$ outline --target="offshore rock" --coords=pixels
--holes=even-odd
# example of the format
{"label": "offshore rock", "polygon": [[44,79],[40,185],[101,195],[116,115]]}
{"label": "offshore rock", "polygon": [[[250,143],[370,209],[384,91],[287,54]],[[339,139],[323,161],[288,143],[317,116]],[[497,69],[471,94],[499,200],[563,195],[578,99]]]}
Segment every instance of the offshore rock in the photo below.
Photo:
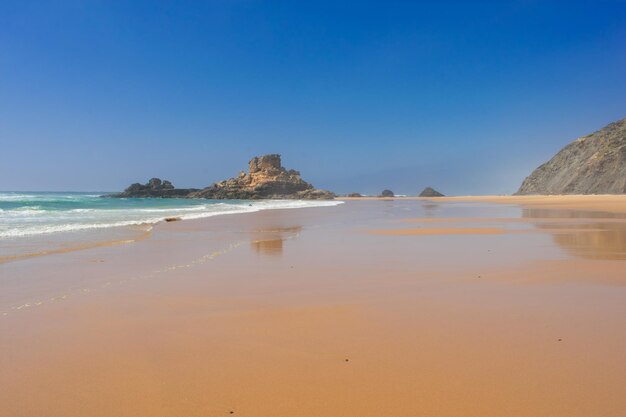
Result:
{"label": "offshore rock", "polygon": [[240,172],[238,177],[222,181],[190,194],[189,198],[230,199],[333,199],[335,194],[328,191],[316,189],[309,183],[303,180],[299,172],[294,170],[288,170],[282,166],[280,154],[271,154],[253,158],[249,163],[249,173]]}
{"label": "offshore rock", "polygon": [[163,181],[158,178],[152,178],[145,184],[135,183],[126,188],[123,192],[111,195],[110,197],[123,198],[166,198],[185,197],[190,193],[197,190],[195,189],[176,189],[170,181],[165,180]]}
{"label": "offshore rock", "polygon": [[118,198],[129,197],[139,198],[146,197],[170,198],[174,197],[187,198],[230,199],[333,199],[335,194],[328,191],[316,189],[309,183],[303,180],[298,171],[285,169],[281,163],[281,156],[277,154],[271,154],[253,158],[249,163],[249,173],[240,172],[237,177],[215,183],[203,189],[177,189],[169,182],[154,178],[144,184],[135,183],[122,192],[109,196]]}
{"label": "offshore rock", "polygon": [[437,191],[431,187],[426,187],[419,195],[419,197],[442,197],[445,195]]}

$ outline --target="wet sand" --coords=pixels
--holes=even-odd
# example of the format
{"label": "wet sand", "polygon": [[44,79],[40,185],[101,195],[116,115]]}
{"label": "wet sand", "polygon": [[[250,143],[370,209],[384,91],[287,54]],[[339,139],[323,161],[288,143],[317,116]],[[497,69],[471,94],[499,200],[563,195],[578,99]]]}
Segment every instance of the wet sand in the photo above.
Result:
{"label": "wet sand", "polygon": [[481,234],[500,234],[505,232],[504,229],[496,228],[421,228],[415,229],[405,228],[400,229],[381,229],[369,230],[369,233],[379,235],[389,235],[393,236],[412,235],[463,235],[472,234],[476,235]]}
{"label": "wet sand", "polygon": [[398,201],[407,200],[440,202],[450,202],[491,203],[517,205],[540,208],[550,208],[552,209],[561,208],[569,210],[588,210],[600,212],[626,213],[626,200],[623,195],[562,195],[556,196],[534,195],[528,195],[526,196],[469,196],[447,197],[396,197],[392,198],[370,197],[341,197],[340,200],[349,201]]}
{"label": "wet sand", "polygon": [[562,200],[559,196],[533,201],[509,198],[424,200],[414,199],[348,201],[337,207],[270,211],[156,225],[150,237],[134,244],[94,248],[0,264],[0,416],[382,416],[623,416],[626,412],[626,244],[626,198]]}

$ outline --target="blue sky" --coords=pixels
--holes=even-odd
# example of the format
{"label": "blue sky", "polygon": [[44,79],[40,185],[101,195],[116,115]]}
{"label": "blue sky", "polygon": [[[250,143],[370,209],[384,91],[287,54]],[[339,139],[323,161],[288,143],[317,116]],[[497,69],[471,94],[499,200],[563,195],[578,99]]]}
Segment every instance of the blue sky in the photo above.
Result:
{"label": "blue sky", "polygon": [[385,188],[412,195],[429,184],[447,194],[497,194],[514,192],[527,174],[570,141],[626,116],[626,1],[498,1],[490,2],[398,1],[170,1],[0,1],[0,190],[116,190],[153,176],[170,179],[177,186],[203,186],[237,174],[254,154],[282,153],[285,166],[296,169],[317,186],[340,192],[376,193]]}

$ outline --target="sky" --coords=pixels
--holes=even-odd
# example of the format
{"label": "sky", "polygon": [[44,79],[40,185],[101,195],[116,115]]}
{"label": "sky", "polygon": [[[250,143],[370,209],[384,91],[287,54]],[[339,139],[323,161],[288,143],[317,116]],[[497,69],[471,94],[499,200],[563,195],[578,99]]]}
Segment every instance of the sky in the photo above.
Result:
{"label": "sky", "polygon": [[296,169],[315,186],[341,193],[356,192],[375,194],[387,187],[401,194],[415,194],[428,185],[448,195],[515,193],[525,176],[569,142],[626,116],[626,1],[319,1],[265,1],[243,0],[195,1],[21,1],[0,0],[0,190],[57,190],[114,191],[155,176],[171,180],[178,187],[202,187],[237,174],[255,154],[281,153],[285,167]]}

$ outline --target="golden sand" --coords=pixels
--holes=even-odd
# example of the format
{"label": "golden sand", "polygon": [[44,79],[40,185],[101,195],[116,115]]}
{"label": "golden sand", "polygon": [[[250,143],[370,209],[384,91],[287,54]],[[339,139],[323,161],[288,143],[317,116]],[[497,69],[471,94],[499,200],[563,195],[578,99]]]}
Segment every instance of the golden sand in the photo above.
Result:
{"label": "golden sand", "polygon": [[[0,296],[0,314],[0,416],[53,417],[170,416],[361,416],[489,416],[622,417],[626,409],[626,264],[618,256],[626,252],[618,221],[596,223],[593,217],[576,216],[541,229],[528,217],[523,223],[503,221],[497,233],[475,234],[488,228],[447,227],[444,220],[423,223],[438,226],[437,239],[396,237],[396,230],[416,230],[416,221],[403,221],[418,210],[419,200],[400,201],[395,209],[365,199],[330,208],[272,211],[158,225],[150,238],[134,244],[98,248],[6,263],[0,266],[3,290]],[[512,227],[532,227],[537,233],[510,233]],[[394,230],[392,235],[367,234],[363,230]],[[483,217],[458,216],[469,223]],[[596,237],[611,232],[612,240]],[[465,235],[448,231],[472,231]],[[540,207],[552,204],[545,198]]]}

